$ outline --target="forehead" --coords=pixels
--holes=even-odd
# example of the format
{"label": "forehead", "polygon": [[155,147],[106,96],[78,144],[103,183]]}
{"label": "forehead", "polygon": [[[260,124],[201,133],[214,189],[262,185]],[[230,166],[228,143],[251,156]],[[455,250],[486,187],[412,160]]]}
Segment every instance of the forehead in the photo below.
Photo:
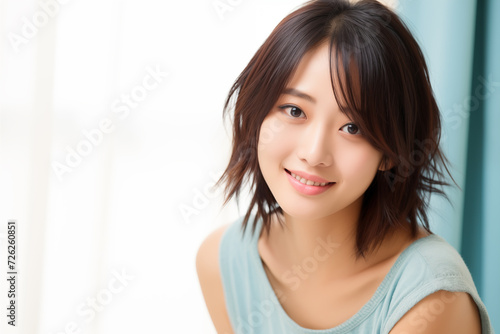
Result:
{"label": "forehead", "polygon": [[327,77],[330,81],[329,67],[329,59],[330,55],[329,48],[327,43],[323,43],[317,47],[310,50],[303,56],[297,67],[290,80],[290,85],[296,84],[299,82],[308,80],[313,81],[318,81]]}
{"label": "forehead", "polygon": [[308,51],[302,58],[293,74],[291,76],[286,87],[285,92],[291,88],[306,92],[312,96],[325,97],[329,96],[334,99],[339,101],[344,110],[351,109],[357,105],[360,97],[360,89],[358,69],[353,57],[345,57],[349,61],[344,65],[344,58],[340,55],[338,55],[335,46],[331,47],[328,42],[323,42],[318,46]]}

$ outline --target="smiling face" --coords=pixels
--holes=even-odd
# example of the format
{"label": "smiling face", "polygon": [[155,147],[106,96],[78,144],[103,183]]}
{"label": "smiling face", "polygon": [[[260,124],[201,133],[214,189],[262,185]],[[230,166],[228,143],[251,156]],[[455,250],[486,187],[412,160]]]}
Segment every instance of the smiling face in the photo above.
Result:
{"label": "smiling face", "polygon": [[260,169],[265,180],[276,200],[285,213],[296,218],[314,220],[336,215],[354,208],[359,212],[363,194],[369,186],[381,164],[383,154],[368,142],[358,128],[346,115],[341,112],[332,90],[330,76],[328,43],[324,43],[304,56],[286,88],[261,125],[258,148],[258,160]]}

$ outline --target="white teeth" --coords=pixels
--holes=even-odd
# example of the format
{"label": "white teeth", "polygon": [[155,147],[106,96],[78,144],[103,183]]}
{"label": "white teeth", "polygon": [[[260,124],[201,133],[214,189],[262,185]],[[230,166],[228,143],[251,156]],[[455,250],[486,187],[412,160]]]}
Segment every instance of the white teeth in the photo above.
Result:
{"label": "white teeth", "polygon": [[328,184],[328,182],[322,183],[314,182],[310,180],[304,179],[306,178],[301,178],[301,177],[291,172],[290,173],[291,175],[300,182],[307,185],[322,186],[324,186]]}

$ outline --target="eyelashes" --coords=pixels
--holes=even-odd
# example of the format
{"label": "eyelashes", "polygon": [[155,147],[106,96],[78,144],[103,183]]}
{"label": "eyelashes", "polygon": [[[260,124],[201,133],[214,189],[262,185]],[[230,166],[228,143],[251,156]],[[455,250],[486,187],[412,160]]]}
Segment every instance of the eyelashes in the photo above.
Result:
{"label": "eyelashes", "polygon": [[[284,111],[287,115],[293,118],[305,118],[305,113],[299,108],[293,105],[284,105],[278,107],[279,109]],[[288,109],[290,109],[289,111],[285,111]],[[299,117],[302,115],[303,115],[303,117]]]}
{"label": "eyelashes", "polygon": [[[307,119],[307,118],[304,112],[298,107],[294,105],[281,105],[283,106],[278,106],[278,109],[282,110],[287,116],[293,119]],[[338,129],[345,133],[352,135],[361,135],[361,133],[360,129],[358,125],[352,122],[350,122],[340,127],[342,128]]]}
{"label": "eyelashes", "polygon": [[349,134],[354,135],[360,135],[361,133],[361,132],[358,126],[354,123],[348,123],[341,128],[341,130]]}

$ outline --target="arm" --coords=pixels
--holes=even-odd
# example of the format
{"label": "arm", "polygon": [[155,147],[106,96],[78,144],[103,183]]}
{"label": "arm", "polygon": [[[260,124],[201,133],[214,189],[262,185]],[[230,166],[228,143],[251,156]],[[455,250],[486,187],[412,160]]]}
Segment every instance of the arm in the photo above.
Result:
{"label": "arm", "polygon": [[196,258],[196,266],[202,292],[211,318],[218,333],[223,334],[232,334],[233,332],[226,309],[219,267],[219,250],[220,240],[224,232],[228,225],[219,228],[213,232],[204,240],[199,249]]}
{"label": "arm", "polygon": [[452,292],[440,290],[423,299],[405,314],[396,324],[390,332],[390,334],[411,334],[415,333],[424,334],[444,334],[448,333],[459,334],[481,334],[481,325],[480,316],[476,305],[471,296],[464,292]]}

